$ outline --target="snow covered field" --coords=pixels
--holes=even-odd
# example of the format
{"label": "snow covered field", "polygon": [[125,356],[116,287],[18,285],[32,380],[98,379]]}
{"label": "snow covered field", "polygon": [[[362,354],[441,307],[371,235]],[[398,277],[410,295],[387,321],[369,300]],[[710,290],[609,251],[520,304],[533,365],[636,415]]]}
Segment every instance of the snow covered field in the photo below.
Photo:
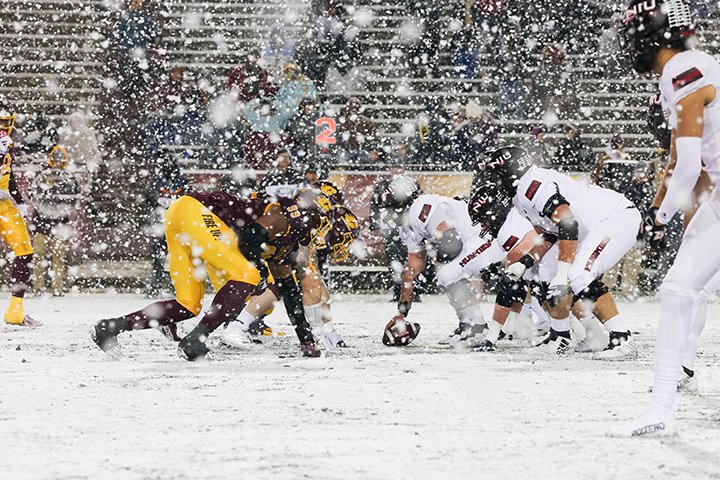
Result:
{"label": "snow covered field", "polygon": [[585,479],[720,478],[720,305],[712,305],[697,366],[702,395],[679,399],[679,435],[668,439],[617,440],[604,437],[605,430],[641,412],[647,400],[658,306],[655,302],[619,305],[632,322],[643,349],[639,362],[612,364],[596,362],[581,354],[556,359],[532,354],[510,344],[498,353],[468,353],[440,350],[433,345],[457,324],[444,297],[428,297],[410,313],[424,327],[414,346],[406,350],[384,347],[380,341],[382,329],[396,307],[378,296],[341,296],[335,305],[336,322],[352,348],[317,359],[301,358],[282,308],[270,317],[270,324],[289,333],[242,352],[223,354],[219,361],[191,364],[177,358],[174,347],[155,330],[123,335],[120,340],[130,358],[119,362],[110,361],[90,343],[88,331],[95,319],[123,314],[149,303],[144,297],[128,295],[99,294],[28,300],[26,310],[46,323],[40,330],[0,327],[0,478],[245,478],[385,479],[390,478],[579,478]]}

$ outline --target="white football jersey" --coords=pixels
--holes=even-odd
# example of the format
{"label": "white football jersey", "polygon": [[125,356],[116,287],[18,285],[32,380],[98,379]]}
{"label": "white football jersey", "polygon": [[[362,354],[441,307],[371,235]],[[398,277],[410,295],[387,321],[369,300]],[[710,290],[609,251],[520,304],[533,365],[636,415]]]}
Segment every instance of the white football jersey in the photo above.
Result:
{"label": "white football jersey", "polygon": [[664,67],[660,80],[661,101],[663,108],[669,115],[669,124],[672,129],[676,129],[678,122],[677,103],[686,96],[708,85],[715,87],[717,93],[715,99],[704,108],[704,129],[702,141],[702,160],[705,168],[714,183],[720,182],[720,65],[716,59],[710,55],[696,50],[690,50],[676,54]]}
{"label": "white football jersey", "polygon": [[399,230],[400,237],[410,252],[417,252],[425,250],[428,243],[432,244],[436,240],[438,226],[444,222],[450,227],[456,229],[463,242],[475,237],[482,237],[482,229],[480,225],[473,226],[469,216],[467,202],[437,195],[420,195],[413,203],[409,209],[402,225]]}
{"label": "white football jersey", "polygon": [[579,226],[579,239],[583,238],[593,227],[611,216],[620,209],[633,208],[631,202],[621,194],[616,192],[593,185],[589,185],[576,181],[561,173],[555,171],[532,166],[520,179],[513,202],[515,207],[538,231],[554,235],[558,235],[558,227],[544,213],[548,204],[555,195],[559,193],[567,202]]}
{"label": "white football jersey", "polygon": [[512,250],[524,237],[528,233],[534,230],[533,226],[516,208],[512,208],[509,213],[505,221],[499,230],[495,241],[498,245],[506,254]]}

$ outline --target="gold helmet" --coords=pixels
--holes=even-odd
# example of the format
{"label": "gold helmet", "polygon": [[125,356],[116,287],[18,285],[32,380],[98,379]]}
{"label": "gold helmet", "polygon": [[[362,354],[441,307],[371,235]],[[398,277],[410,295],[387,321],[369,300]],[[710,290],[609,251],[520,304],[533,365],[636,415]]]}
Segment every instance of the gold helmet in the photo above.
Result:
{"label": "gold helmet", "polygon": [[14,127],[15,119],[15,109],[4,97],[0,97],[0,131],[5,131],[9,135],[11,135]]}
{"label": "gold helmet", "polygon": [[332,213],[332,223],[331,228],[327,237],[327,242],[331,246],[333,259],[337,262],[343,262],[350,257],[350,248],[356,237],[360,229],[359,221],[357,217],[352,211],[345,207],[340,206],[335,208]]}

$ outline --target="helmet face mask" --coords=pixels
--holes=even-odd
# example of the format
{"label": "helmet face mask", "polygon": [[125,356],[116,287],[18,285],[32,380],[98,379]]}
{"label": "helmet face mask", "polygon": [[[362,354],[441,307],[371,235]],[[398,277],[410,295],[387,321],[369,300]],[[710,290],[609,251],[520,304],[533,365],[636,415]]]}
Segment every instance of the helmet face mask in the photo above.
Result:
{"label": "helmet face mask", "polygon": [[333,212],[333,219],[328,242],[332,248],[332,255],[334,260],[339,263],[343,262],[350,257],[350,248],[356,237],[359,230],[359,221],[356,215],[351,211],[344,207],[337,207]]}
{"label": "helmet face mask", "polygon": [[517,146],[500,147],[489,154],[486,161],[481,166],[477,175],[474,181],[475,184],[493,184],[510,197],[514,196],[517,186],[521,177],[534,165],[526,150]]}
{"label": "helmet face mask", "polygon": [[14,109],[0,98],[0,131],[4,131],[9,135],[11,135],[14,128],[15,120],[15,114]]}

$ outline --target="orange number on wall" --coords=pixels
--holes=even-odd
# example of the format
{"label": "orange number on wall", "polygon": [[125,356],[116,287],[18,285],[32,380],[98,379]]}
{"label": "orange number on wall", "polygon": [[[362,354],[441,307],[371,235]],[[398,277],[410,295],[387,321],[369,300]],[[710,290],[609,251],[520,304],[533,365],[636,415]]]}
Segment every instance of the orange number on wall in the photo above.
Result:
{"label": "orange number on wall", "polygon": [[321,117],[314,122],[317,127],[326,127],[326,129],[317,134],[314,141],[318,144],[329,145],[336,143],[336,139],[334,136],[336,129],[336,123],[334,119],[329,117]]}

